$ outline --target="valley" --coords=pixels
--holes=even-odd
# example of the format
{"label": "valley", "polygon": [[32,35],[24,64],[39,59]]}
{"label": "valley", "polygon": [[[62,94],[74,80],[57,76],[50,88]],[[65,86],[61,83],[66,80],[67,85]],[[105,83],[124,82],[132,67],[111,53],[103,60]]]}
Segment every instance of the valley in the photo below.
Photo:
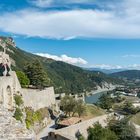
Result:
{"label": "valley", "polygon": [[[32,139],[41,139],[50,140],[63,139],[75,140],[81,137],[88,138],[88,131],[92,125],[96,128],[97,122],[99,121],[101,129],[106,129],[112,119],[115,119],[119,123],[126,120],[129,118],[125,125],[130,125],[131,130],[134,126],[139,125],[139,120],[138,118],[140,110],[140,88],[137,86],[139,73],[137,71],[136,76],[124,71],[118,73],[106,74],[102,72],[96,71],[83,70],[82,68],[62,62],[49,59],[32,54],[19,49],[15,44],[10,43],[10,41],[14,42],[12,38],[1,37],[1,57],[0,76],[1,87],[0,85],[1,94],[0,98],[1,104],[1,113],[11,113],[11,115],[6,115],[9,119],[13,119],[14,123],[18,123],[18,126],[22,128],[25,132],[19,134],[10,132],[11,133],[3,132],[0,136],[2,138],[10,138],[10,134],[20,140],[20,137]],[[140,129],[136,127],[136,133],[134,137],[137,137]],[[11,125],[8,121],[6,125]],[[4,131],[9,131],[6,127]],[[131,73],[136,72],[135,70],[129,73]],[[128,122],[132,122],[131,126]],[[134,78],[137,81],[133,82]],[[134,77],[127,77],[131,75]],[[17,127],[12,129],[18,129]]]}

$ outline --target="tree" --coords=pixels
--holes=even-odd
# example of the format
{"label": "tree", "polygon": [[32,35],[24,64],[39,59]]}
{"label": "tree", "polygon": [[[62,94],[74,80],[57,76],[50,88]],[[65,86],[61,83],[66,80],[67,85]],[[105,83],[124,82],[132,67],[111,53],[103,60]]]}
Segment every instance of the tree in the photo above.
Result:
{"label": "tree", "polygon": [[78,130],[75,135],[78,140],[85,140],[84,136],[81,134],[79,130]]}
{"label": "tree", "polygon": [[28,77],[27,78],[27,74],[26,76],[25,73],[21,71],[17,71],[16,73],[20,83],[22,87],[27,87],[30,83],[30,81]]}
{"label": "tree", "polygon": [[139,112],[140,110],[138,107],[134,107],[132,103],[128,101],[126,101],[122,109],[123,109],[123,111],[127,114],[131,114],[129,115],[134,114],[135,114]]}
{"label": "tree", "polygon": [[116,132],[114,133],[118,136],[119,140],[135,140],[136,136],[136,131],[134,126],[129,122],[129,118],[124,118],[120,120],[113,120],[115,119],[110,120],[108,124],[108,127],[111,131]]}
{"label": "tree", "polygon": [[111,96],[107,94],[103,94],[99,99],[98,103],[97,103],[101,108],[109,110],[111,108],[112,108],[113,101],[111,97],[109,97]]}
{"label": "tree", "polygon": [[63,111],[64,111],[67,117],[67,114],[69,114],[69,117],[72,112],[73,112],[76,105],[76,103],[75,99],[71,96],[66,95],[66,96],[61,99],[60,106],[61,106]]}
{"label": "tree", "polygon": [[85,110],[85,106],[82,100],[77,100],[72,97],[73,96],[68,96],[68,95],[64,97],[61,99],[60,105],[63,111],[64,111],[67,117],[67,115],[71,116],[71,113],[73,117],[76,112],[80,118],[81,116],[84,112]]}
{"label": "tree", "polygon": [[114,132],[107,128],[103,128],[99,123],[97,123],[92,126],[94,127],[90,127],[88,130],[88,140],[118,140],[118,138],[116,134]]}
{"label": "tree", "polygon": [[47,75],[47,74],[44,70],[39,60],[36,60],[31,63],[26,64],[25,68],[24,69],[25,73],[26,73],[30,80],[30,83],[34,86],[39,89],[44,89],[46,87],[50,84],[50,80]]}
{"label": "tree", "polygon": [[85,105],[82,100],[77,100],[76,103],[76,107],[75,105],[74,112],[76,112],[80,118],[81,116],[85,111]]}

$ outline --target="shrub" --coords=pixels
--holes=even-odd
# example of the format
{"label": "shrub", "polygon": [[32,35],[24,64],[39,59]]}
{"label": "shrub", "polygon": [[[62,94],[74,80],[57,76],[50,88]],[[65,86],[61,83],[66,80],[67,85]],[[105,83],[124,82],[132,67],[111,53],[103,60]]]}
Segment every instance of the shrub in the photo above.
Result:
{"label": "shrub", "polygon": [[23,104],[23,101],[21,96],[19,95],[15,95],[14,97],[16,105],[20,106],[21,105]]}
{"label": "shrub", "polygon": [[16,108],[14,115],[14,117],[17,121],[18,120],[22,122],[23,113],[22,112],[20,108]]}
{"label": "shrub", "polygon": [[34,110],[31,108],[27,107],[26,109],[25,107],[26,116],[25,123],[26,121],[26,126],[28,129],[32,126],[34,125],[33,114],[34,114]]}
{"label": "shrub", "polygon": [[26,116],[26,120],[25,118],[26,124],[26,126],[28,129],[36,123],[41,123],[41,120],[42,122],[45,117],[48,117],[48,109],[46,108],[42,108],[36,111],[35,111],[31,108],[27,107],[26,109],[25,107]]}

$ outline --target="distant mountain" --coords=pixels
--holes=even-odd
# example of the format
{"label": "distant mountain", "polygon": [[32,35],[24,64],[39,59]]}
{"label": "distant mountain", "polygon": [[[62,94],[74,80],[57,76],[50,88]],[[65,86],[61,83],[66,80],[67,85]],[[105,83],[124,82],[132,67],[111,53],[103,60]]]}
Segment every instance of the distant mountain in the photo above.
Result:
{"label": "distant mountain", "polygon": [[123,71],[126,69],[108,69],[94,68],[86,68],[87,70],[92,71],[97,71],[102,72],[106,74],[109,74]]}
{"label": "distant mountain", "polygon": [[120,72],[114,73],[113,73],[109,76],[112,76],[118,78],[126,78],[131,80],[136,79],[140,79],[140,70],[129,70]]}
{"label": "distant mountain", "polygon": [[[103,73],[99,72],[84,70],[82,68],[68,64],[63,62],[57,61],[43,57],[38,56],[24,51],[15,46],[15,45],[14,41],[10,38],[13,43],[9,43],[6,41],[10,39],[6,38],[1,38],[6,42],[7,46],[7,52],[9,55],[12,61],[12,69],[15,70],[23,70],[24,66],[27,62],[31,62],[34,60],[38,59],[42,64],[44,69],[47,73],[52,82],[51,86],[54,86],[57,93],[59,92],[72,93],[80,93],[86,90],[87,91],[93,90],[94,89],[98,86],[102,87],[104,85],[102,84],[108,83],[108,84],[112,83],[113,84],[118,82],[118,79],[113,78]],[[2,47],[0,47],[0,50],[2,50]]]}

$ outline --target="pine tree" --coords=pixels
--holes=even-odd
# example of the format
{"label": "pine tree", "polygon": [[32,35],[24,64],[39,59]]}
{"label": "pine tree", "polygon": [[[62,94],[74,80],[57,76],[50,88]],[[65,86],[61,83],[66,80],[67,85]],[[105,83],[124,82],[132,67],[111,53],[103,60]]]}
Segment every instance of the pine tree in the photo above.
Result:
{"label": "pine tree", "polygon": [[44,70],[39,60],[35,60],[35,61],[32,62],[34,63],[28,63],[25,67],[25,72],[28,77],[30,80],[31,85],[32,85],[39,89],[43,89],[48,86],[49,86],[50,80],[47,75],[47,74]]}

